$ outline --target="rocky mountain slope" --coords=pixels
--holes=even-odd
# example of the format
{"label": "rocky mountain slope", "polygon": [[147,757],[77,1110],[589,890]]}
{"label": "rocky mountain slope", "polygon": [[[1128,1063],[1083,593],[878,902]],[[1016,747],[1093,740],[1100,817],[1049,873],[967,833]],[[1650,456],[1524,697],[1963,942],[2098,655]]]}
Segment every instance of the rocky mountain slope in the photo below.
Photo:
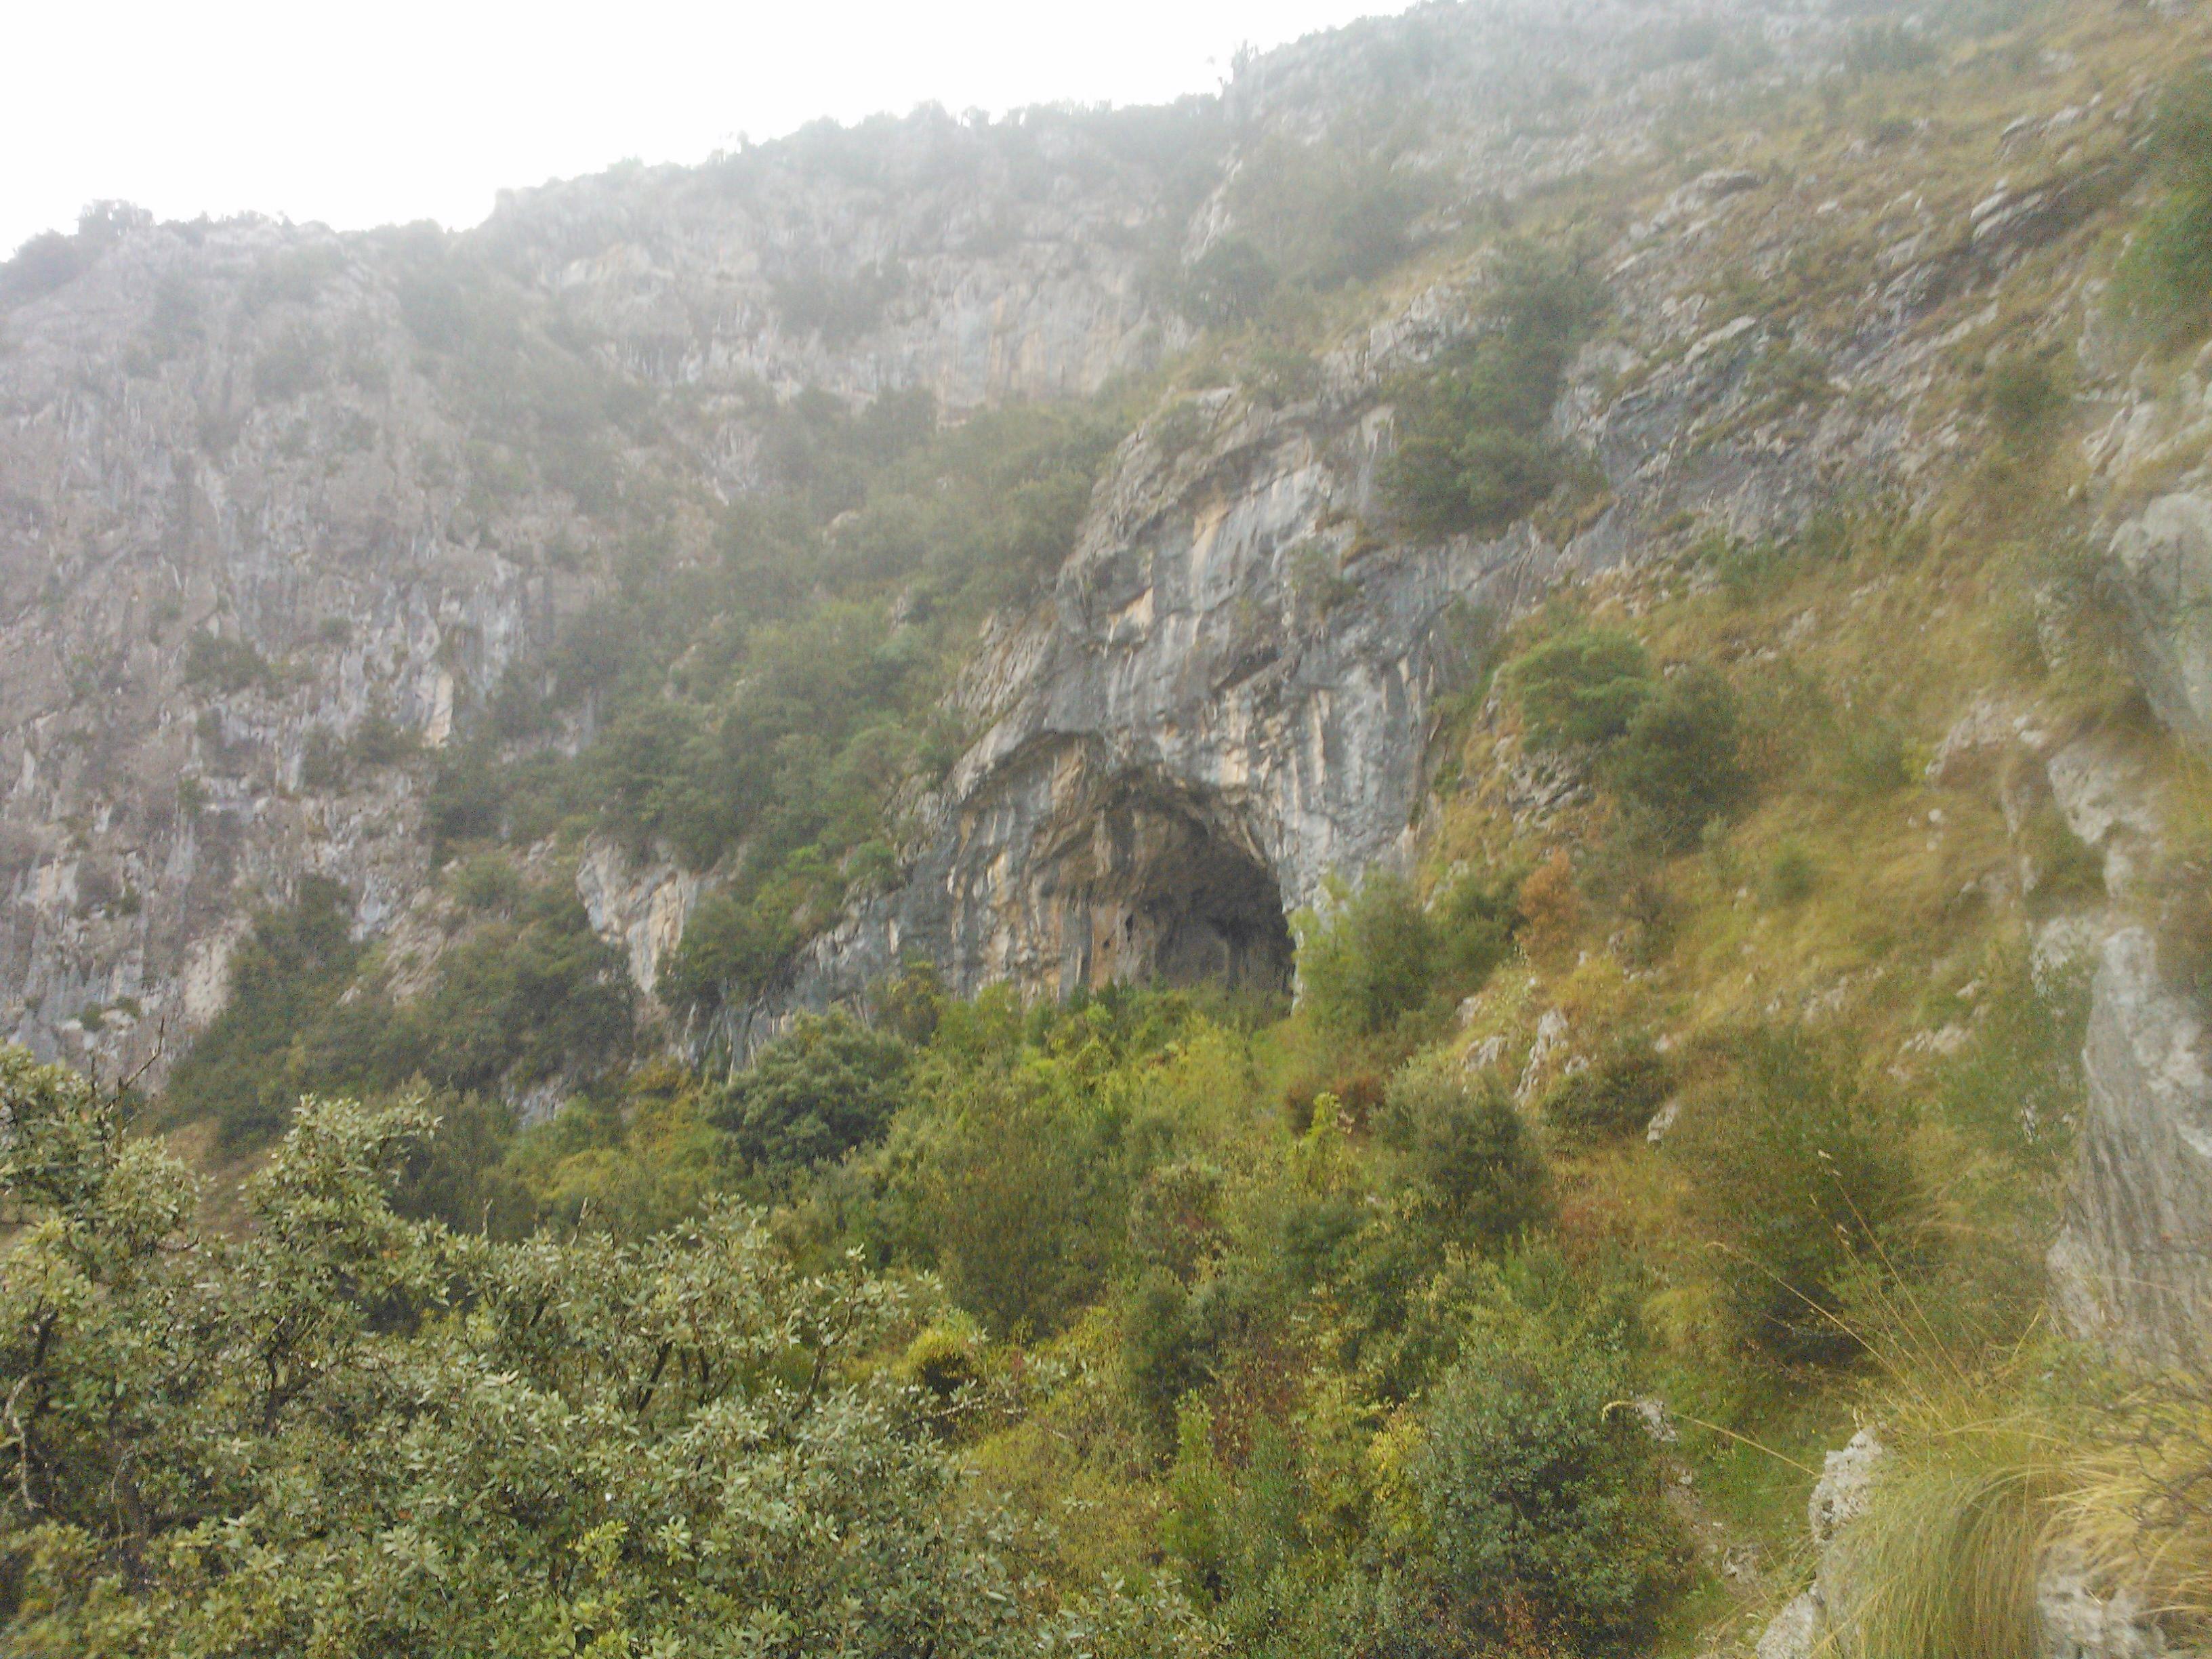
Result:
{"label": "rocky mountain slope", "polygon": [[[1134,413],[1056,570],[991,615],[945,699],[958,757],[900,785],[891,868],[851,887],[779,971],[688,1020],[657,1011],[664,1041],[744,1049],[798,1009],[848,999],[916,956],[961,992],[1006,979],[1038,994],[1152,974],[1287,983],[1292,914],[1375,864],[1413,864],[1443,812],[1436,737],[1504,624],[1569,580],[1643,580],[1717,534],[1750,544],[1796,534],[1838,504],[1935,514],[1996,442],[1985,372],[2002,357],[2055,362],[2087,441],[2068,486],[2096,580],[2123,597],[2144,688],[2179,744],[2212,731],[2212,507],[2203,372],[2124,337],[2103,297],[2116,247],[2152,199],[2142,148],[2158,82],[2203,40],[2179,9],[1961,7],[1942,15],[1684,3],[1436,6],[1246,62],[1220,95],[1165,111],[957,122],[939,112],[799,136],[693,168],[627,169],[513,197],[477,231],[333,234],[258,221],[165,226],[110,208],[8,266],[0,359],[0,1027],[35,1050],[115,1072],[173,1059],[218,1012],[251,912],[313,873],[344,885],[358,935],[428,962],[445,927],[425,811],[441,754],[485,726],[501,684],[550,675],[558,644],[605,603],[639,538],[706,560],[723,512],[785,478],[777,412],[808,397],[847,411],[920,389],[945,423],[1018,403],[1121,396]],[[1960,683],[1941,754],[2008,766],[2023,814],[2045,797],[2104,858],[2110,901],[2052,945],[2098,953],[2086,1170],[2058,1264],[2076,1322],[2201,1363],[2212,1323],[2210,1085],[2195,1004],[2161,978],[2138,902],[2175,836],[2177,753],[2124,754]],[[1429,534],[1394,515],[1386,487],[1407,388],[1486,325],[1504,232],[1569,249],[1607,295],[1559,386],[1551,432],[1589,457],[1574,479],[1504,525]],[[647,994],[730,865],[600,834],[531,856],[563,872]],[[1390,222],[1330,222],[1339,273],[1315,281],[1285,348],[1222,299],[1223,252],[1286,235],[1271,213],[1332,198],[1398,203]],[[1572,787],[1506,749],[1493,778],[1527,822]],[[586,696],[538,748],[587,751],[598,716]],[[1852,101],[1869,82],[1896,88],[1880,120]]]}

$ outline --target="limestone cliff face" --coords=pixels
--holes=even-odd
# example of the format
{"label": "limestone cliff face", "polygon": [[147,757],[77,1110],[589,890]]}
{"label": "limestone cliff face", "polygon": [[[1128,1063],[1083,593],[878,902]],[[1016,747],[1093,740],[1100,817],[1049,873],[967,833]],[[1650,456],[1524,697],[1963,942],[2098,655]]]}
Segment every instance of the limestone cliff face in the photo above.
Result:
{"label": "limestone cliff face", "polygon": [[1714,169],[1663,192],[1602,255],[1615,308],[1605,340],[1581,355],[1554,412],[1555,430],[1591,453],[1601,477],[1568,523],[1521,523],[1498,538],[1426,544],[1388,534],[1376,471],[1394,447],[1395,380],[1474,326],[1491,274],[1479,263],[1408,295],[1385,319],[1324,360],[1313,396],[1281,407],[1236,386],[1203,391],[1129,439],[1097,495],[1081,542],[1043,604],[994,629],[955,699],[976,739],[939,791],[915,801],[905,883],[865,902],[805,951],[786,981],[720,1026],[738,1055],[800,1010],[849,999],[911,955],[933,960],[961,992],[1004,980],[1047,991],[1178,970],[1285,980],[1290,942],[1278,918],[1319,900],[1331,875],[1350,878],[1409,851],[1428,793],[1426,747],[1441,697],[1479,672],[1486,622],[1510,617],[1564,578],[1681,552],[1683,521],[1722,525],[1748,539],[1796,531],[1825,504],[1931,489],[1957,432],[1916,429],[1916,407],[1948,331],[2025,258],[2082,234],[2088,192],[2056,191],[2008,218],[2002,192],[1977,233],[1951,237],[1942,204],[1909,195],[1890,204],[1882,279],[1856,305],[1814,386],[1778,397],[1774,364],[1811,345],[1763,318],[1723,310],[1701,281],[1718,252],[1778,267],[1813,237],[1832,208],[1813,191],[1744,170]]}
{"label": "limestone cliff face", "polygon": [[224,959],[249,898],[317,870],[348,881],[371,928],[389,920],[428,873],[409,778],[390,754],[343,756],[370,722],[388,722],[396,742],[442,743],[467,696],[549,633],[586,584],[515,550],[553,543],[575,516],[566,501],[518,491],[486,512],[467,508],[458,423],[414,365],[392,286],[350,246],[320,233],[245,224],[134,229],[76,282],[7,317],[0,380],[0,1028],[37,1046],[125,1065],[146,1057],[160,1023],[179,1039],[220,1006]]}
{"label": "limestone cliff face", "polygon": [[[923,116],[858,143],[869,176],[855,185],[780,151],[703,170],[615,175],[514,199],[471,237],[405,231],[353,237],[257,221],[159,228],[132,216],[107,228],[73,279],[0,315],[0,1035],[114,1072],[179,1049],[222,1004],[228,957],[254,904],[282,899],[303,873],[336,877],[356,895],[361,928],[382,936],[430,876],[417,753],[442,746],[513,665],[534,664],[605,584],[605,549],[651,514],[656,532],[696,541],[712,503],[759,481],[759,387],[819,386],[849,398],[926,385],[951,412],[1006,398],[1079,394],[1152,360],[1179,325],[1155,318],[1137,290],[1137,254],[1111,233],[1152,210],[1146,178],[1075,134],[990,148],[949,119]],[[633,901],[598,858],[586,860],[586,900],[647,984],[697,883]],[[828,292],[845,310],[792,317]]]}
{"label": "limestone cliff face", "polygon": [[1116,155],[1077,123],[1041,125],[1034,132],[992,132],[927,110],[904,122],[880,121],[848,133],[828,127],[694,167],[633,168],[507,196],[478,235],[491,258],[540,292],[626,373],[656,386],[726,393],[756,381],[787,391],[811,386],[849,398],[921,386],[953,412],[1010,400],[1088,395],[1112,375],[1148,368],[1191,331],[1150,302],[1142,280],[1146,240],[1170,205],[1155,173]]}

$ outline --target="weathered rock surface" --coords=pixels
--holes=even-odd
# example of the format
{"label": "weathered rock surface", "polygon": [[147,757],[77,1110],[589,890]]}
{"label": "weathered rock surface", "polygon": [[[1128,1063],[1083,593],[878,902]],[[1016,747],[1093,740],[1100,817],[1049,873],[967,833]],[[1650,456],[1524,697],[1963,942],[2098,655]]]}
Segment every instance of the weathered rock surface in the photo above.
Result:
{"label": "weathered rock surface", "polygon": [[[1853,1524],[1869,1511],[1889,1456],[1875,1430],[1861,1430],[1845,1448],[1826,1454],[1823,1471],[1808,1501],[1808,1529],[1820,1561],[1814,1583],[1775,1614],[1755,1643],[1756,1659],[1812,1659],[1818,1655],[1852,1650],[1847,1638],[1869,1589],[1853,1564]],[[2131,1593],[2102,1594],[2063,1550],[2055,1550],[2043,1561],[2036,1595],[2045,1659],[2155,1659],[2171,1650],[2150,1613]]]}
{"label": "weathered rock surface", "polygon": [[2090,1095],[2065,1231],[2051,1254],[2054,1288],[2060,1309],[2078,1335],[2158,1363],[2203,1370],[2212,1364],[2212,1089],[2202,1013],[2161,981],[2153,939],[2140,927],[2114,932],[2105,945],[2096,975],[2085,1061]]}
{"label": "weathered rock surface", "polygon": [[2120,586],[2134,622],[2140,677],[2162,719],[2200,747],[2212,751],[2212,489],[2180,491],[2160,496],[2114,532],[2112,553],[2123,578]]}

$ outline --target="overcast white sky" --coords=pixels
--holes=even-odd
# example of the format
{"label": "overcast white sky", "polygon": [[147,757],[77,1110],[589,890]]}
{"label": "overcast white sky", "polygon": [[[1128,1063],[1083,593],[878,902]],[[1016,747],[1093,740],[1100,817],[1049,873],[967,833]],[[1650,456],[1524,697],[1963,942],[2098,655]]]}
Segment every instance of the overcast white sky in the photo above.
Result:
{"label": "overcast white sky", "polygon": [[738,0],[718,5],[657,0],[585,6],[568,0],[29,0],[11,9],[7,64],[0,82],[0,256],[42,229],[70,227],[88,200],[122,197],[169,219],[253,210],[347,228],[427,217],[466,226],[489,212],[496,189],[594,171],[620,159],[696,161],[746,132],[759,141],[825,114],[848,121],[934,100],[955,112],[1056,100],[1152,102],[1216,87],[1240,42],[1267,46],[1364,15],[1401,9],[1407,0]]}

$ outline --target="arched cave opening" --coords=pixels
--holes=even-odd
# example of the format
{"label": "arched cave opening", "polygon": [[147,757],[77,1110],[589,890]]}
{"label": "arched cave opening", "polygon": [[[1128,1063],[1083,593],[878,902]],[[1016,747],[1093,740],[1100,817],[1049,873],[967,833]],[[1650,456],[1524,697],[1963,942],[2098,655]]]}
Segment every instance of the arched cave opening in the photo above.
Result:
{"label": "arched cave opening", "polygon": [[1158,981],[1177,986],[1217,983],[1237,989],[1287,992],[1294,981],[1295,951],[1278,881],[1264,860],[1219,810],[1164,787],[1126,788],[1099,814],[1080,863],[1088,866],[1080,882],[1091,923],[1081,978],[1091,984]]}

